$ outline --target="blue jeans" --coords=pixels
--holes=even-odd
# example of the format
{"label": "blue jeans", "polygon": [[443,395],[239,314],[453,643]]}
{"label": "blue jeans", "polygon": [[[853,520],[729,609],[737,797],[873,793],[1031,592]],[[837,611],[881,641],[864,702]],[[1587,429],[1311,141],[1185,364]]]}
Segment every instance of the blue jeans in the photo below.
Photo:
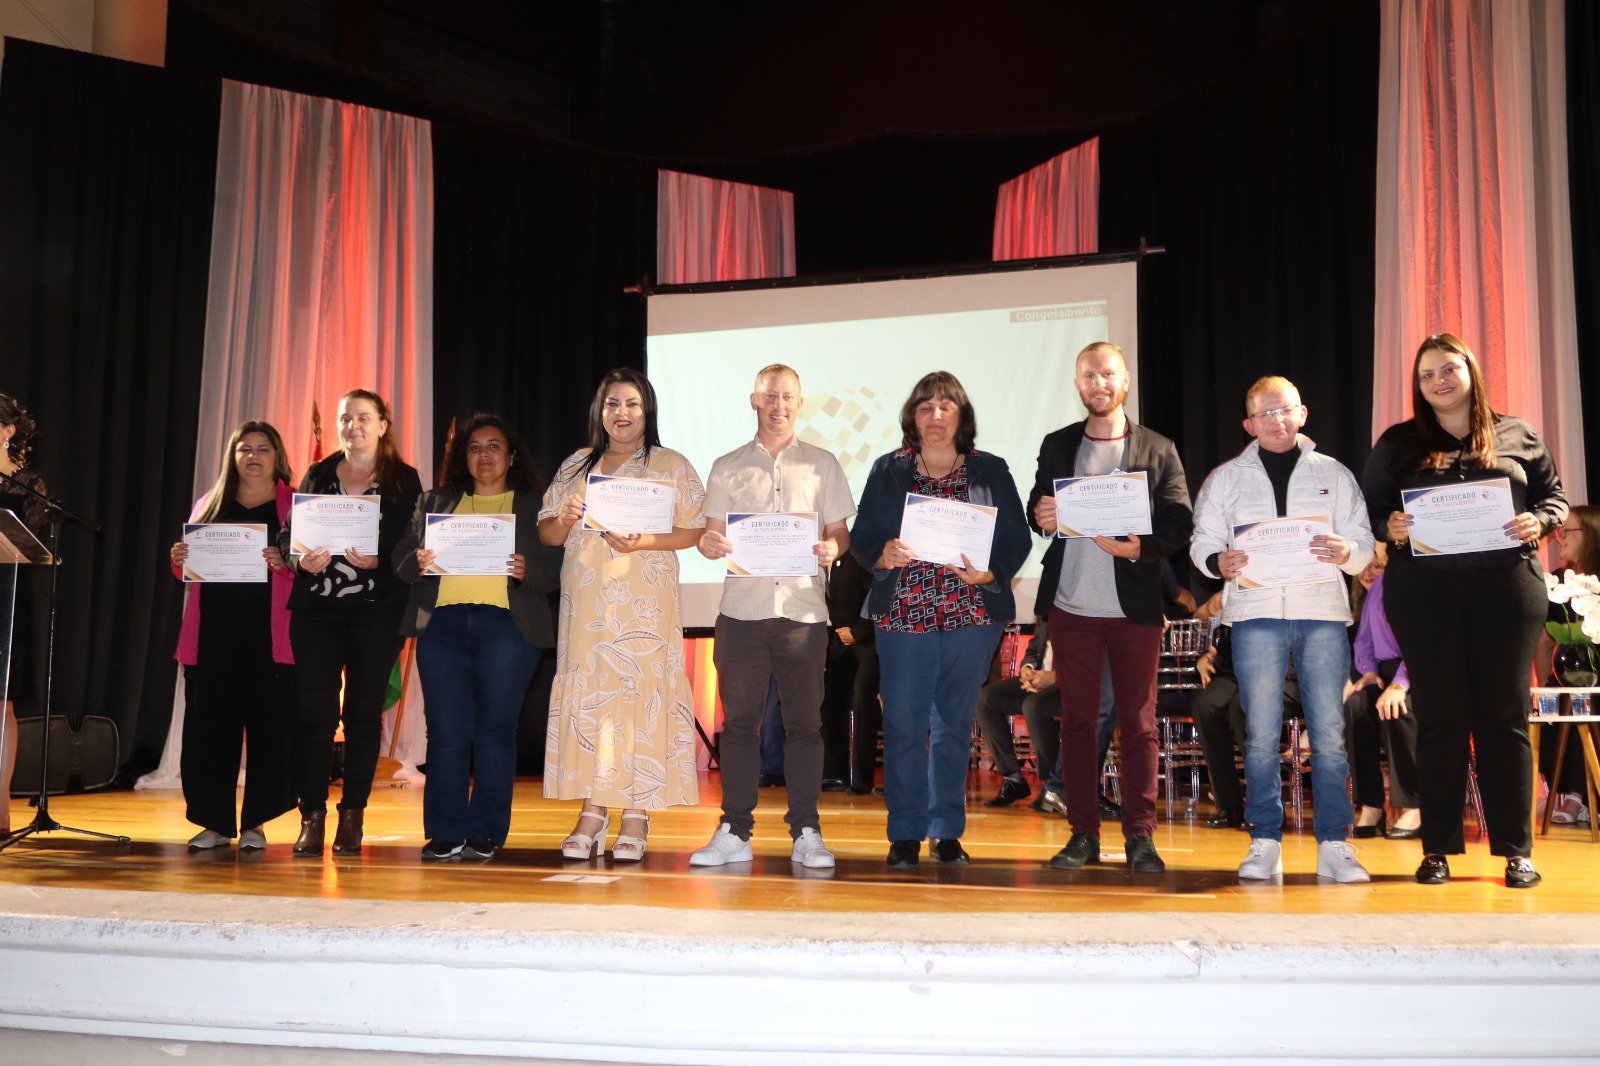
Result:
{"label": "blue jeans", "polygon": [[427,731],[427,783],[424,795],[424,831],[429,839],[462,841],[471,838],[486,838],[502,847],[509,832],[516,761],[516,737],[523,699],[541,657],[541,649],[526,643],[508,610],[484,604],[455,604],[436,609],[416,646]]}
{"label": "blue jeans", "polygon": [[1350,668],[1351,656],[1345,625],[1339,622],[1284,619],[1257,619],[1232,623],[1232,652],[1246,724],[1245,817],[1251,824],[1251,837],[1282,840],[1283,809],[1279,742],[1283,720],[1284,687],[1291,653],[1295,664],[1312,751],[1313,827],[1317,842],[1345,840],[1354,817],[1346,786],[1348,766],[1345,750],[1342,687]]}
{"label": "blue jeans", "polygon": [[982,625],[947,631],[908,633],[879,630],[876,639],[880,659],[883,712],[885,801],[888,810],[887,835],[890,840],[959,839],[965,830],[966,782],[977,701],[1004,628],[999,625]]}

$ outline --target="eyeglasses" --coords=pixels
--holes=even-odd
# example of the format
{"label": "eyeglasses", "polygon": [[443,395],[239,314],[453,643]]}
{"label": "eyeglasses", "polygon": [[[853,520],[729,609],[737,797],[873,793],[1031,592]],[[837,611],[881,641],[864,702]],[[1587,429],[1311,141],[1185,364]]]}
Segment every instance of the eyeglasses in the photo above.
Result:
{"label": "eyeglasses", "polygon": [[1250,415],[1252,419],[1262,422],[1269,422],[1281,419],[1287,420],[1293,417],[1301,405],[1291,405],[1266,410]]}
{"label": "eyeglasses", "polygon": [[1564,535],[1568,535],[1583,532],[1583,527],[1568,527],[1564,526],[1558,528],[1557,532]]}

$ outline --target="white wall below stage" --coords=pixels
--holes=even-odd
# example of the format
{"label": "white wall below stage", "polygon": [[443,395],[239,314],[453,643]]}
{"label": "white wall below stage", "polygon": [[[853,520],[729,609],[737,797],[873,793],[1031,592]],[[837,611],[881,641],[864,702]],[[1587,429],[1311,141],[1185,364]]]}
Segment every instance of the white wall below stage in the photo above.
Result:
{"label": "white wall below stage", "polygon": [[0,1027],[259,1045],[346,1048],[634,1063],[1049,1063],[1081,1058],[1147,1062],[1192,1060],[1331,1061],[1359,1058],[1473,1061],[1590,1058],[1596,1053],[1593,1005],[1600,990],[1600,918],[1585,916],[948,915],[691,912],[636,907],[419,903],[0,888]]}

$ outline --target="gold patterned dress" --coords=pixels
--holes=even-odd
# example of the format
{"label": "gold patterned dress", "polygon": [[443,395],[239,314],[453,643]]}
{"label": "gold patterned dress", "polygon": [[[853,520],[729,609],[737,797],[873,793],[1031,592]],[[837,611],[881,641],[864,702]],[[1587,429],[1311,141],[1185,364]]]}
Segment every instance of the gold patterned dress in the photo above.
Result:
{"label": "gold patterned dress", "polygon": [[[698,802],[692,692],[685,672],[676,553],[671,551],[614,552],[598,532],[584,531],[580,521],[568,533],[562,570],[556,676],[553,684],[545,756],[544,796],[563,800],[588,799],[604,807],[653,809]],[[705,490],[693,466],[680,453],[657,446],[645,461],[642,448],[613,474],[672,482],[676,489],[674,527],[703,527]],[[590,450],[585,447],[566,460],[547,491],[539,519],[553,516],[567,496],[585,493],[586,476],[581,467]]]}

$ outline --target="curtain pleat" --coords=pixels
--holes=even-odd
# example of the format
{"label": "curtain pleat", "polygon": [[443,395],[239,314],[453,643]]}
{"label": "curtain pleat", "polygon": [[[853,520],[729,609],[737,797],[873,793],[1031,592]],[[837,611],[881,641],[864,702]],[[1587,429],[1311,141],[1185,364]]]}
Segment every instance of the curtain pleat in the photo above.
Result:
{"label": "curtain pleat", "polygon": [[1099,172],[1099,140],[1095,137],[1000,185],[995,211],[993,255],[995,261],[1093,253],[1098,252]]}
{"label": "curtain pleat", "polygon": [[1582,494],[1585,483],[1568,181],[1564,4],[1542,0],[1509,5],[1488,0],[1384,0],[1380,78],[1373,434],[1410,415],[1410,369],[1416,347],[1427,335],[1445,330],[1463,336],[1483,364],[1493,408],[1527,418],[1544,435],[1565,482]]}
{"label": "curtain pleat", "polygon": [[661,170],[658,178],[657,281],[663,285],[790,276],[795,275],[794,202],[791,192]]}

